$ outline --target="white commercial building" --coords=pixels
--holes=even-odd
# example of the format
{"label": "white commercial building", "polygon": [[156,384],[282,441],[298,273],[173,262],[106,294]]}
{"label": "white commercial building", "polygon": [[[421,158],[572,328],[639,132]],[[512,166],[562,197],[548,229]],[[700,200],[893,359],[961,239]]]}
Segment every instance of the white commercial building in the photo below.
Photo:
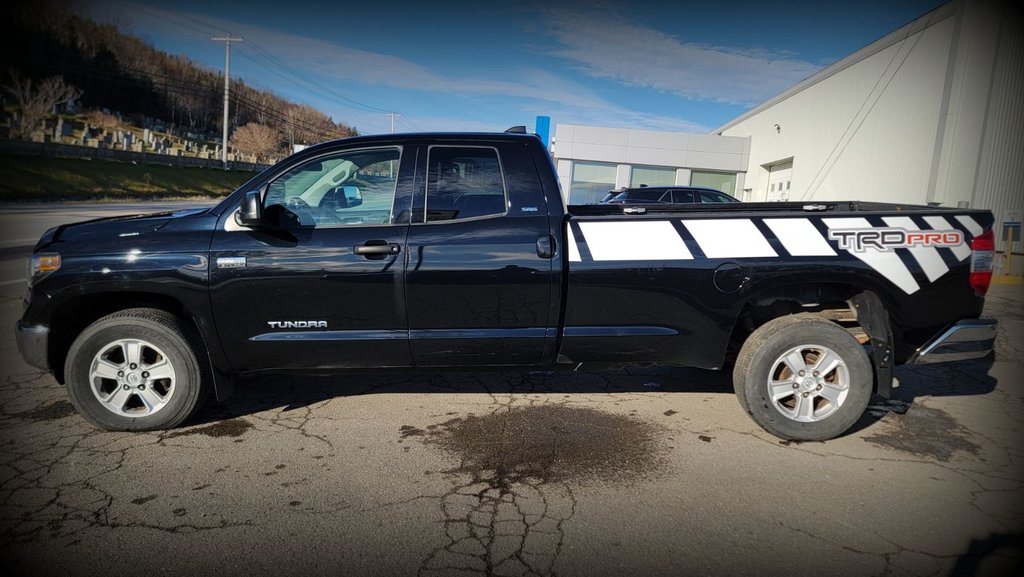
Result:
{"label": "white commercial building", "polygon": [[1002,221],[1019,215],[1024,206],[1024,26],[1021,3],[1002,0],[953,0],[815,74],[708,135],[558,125],[552,147],[563,189],[570,203],[591,202],[613,188],[639,185],[689,184],[715,187],[746,201],[799,201],[854,200],[972,207],[993,210],[998,238]]}
{"label": "white commercial building", "polygon": [[858,200],[986,208],[996,214],[997,238],[1002,220],[1024,207],[1024,25],[1020,3],[1000,0],[955,0],[934,10],[821,71],[716,130],[719,135],[751,138],[750,153],[741,201],[775,201]]}
{"label": "white commercial building", "polygon": [[623,187],[679,185],[706,186],[733,195],[744,186],[744,172],[749,162],[750,139],[712,135],[663,132],[558,124],[551,146],[563,192],[570,204],[585,204],[599,201],[610,190]]}

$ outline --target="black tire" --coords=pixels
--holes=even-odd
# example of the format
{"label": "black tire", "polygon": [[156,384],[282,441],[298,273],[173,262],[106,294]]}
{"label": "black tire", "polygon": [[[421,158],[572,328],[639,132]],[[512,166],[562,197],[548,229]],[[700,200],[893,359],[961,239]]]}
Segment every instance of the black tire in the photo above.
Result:
{"label": "black tire", "polygon": [[[817,317],[796,315],[777,318],[761,326],[748,337],[740,351],[733,372],[734,387],[741,407],[766,431],[782,439],[823,441],[843,434],[863,415],[871,396],[873,387],[873,373],[868,354],[851,334],[835,323]],[[804,366],[805,375],[791,370],[790,366]],[[825,354],[826,350],[838,357],[841,364],[835,364],[834,358]],[[832,366],[836,367],[826,374],[818,374]],[[826,361],[830,367],[817,365],[821,361]],[[787,387],[794,389],[785,397]]]}
{"label": "black tire", "polygon": [[[204,384],[204,368],[197,358],[194,345],[198,338],[190,327],[170,313],[158,309],[136,308],[117,312],[101,318],[82,331],[70,347],[65,364],[66,386],[72,403],[85,418],[104,429],[125,431],[147,431],[173,428],[188,419],[205,402],[209,387]],[[154,374],[151,380],[146,368],[153,368]],[[131,366],[129,354],[139,362]],[[119,369],[117,376],[108,374]],[[103,395],[109,400],[100,401]]]}

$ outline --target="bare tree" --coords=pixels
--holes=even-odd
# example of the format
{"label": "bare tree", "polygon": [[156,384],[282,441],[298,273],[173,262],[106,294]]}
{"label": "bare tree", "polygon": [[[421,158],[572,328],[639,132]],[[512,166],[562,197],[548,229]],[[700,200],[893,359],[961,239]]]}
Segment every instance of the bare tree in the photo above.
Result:
{"label": "bare tree", "polygon": [[15,127],[13,131],[14,135],[23,138],[29,138],[33,132],[46,117],[55,113],[55,107],[60,104],[67,103],[80,97],[82,93],[76,88],[65,83],[62,77],[55,76],[47,78],[40,82],[37,89],[33,89],[31,79],[21,77],[16,70],[10,70],[10,82],[4,88],[14,99],[19,109]]}
{"label": "bare tree", "polygon": [[286,133],[292,138],[291,143],[314,144],[332,139],[354,136],[358,134],[354,128],[342,123],[336,123],[333,119],[322,112],[308,105],[293,105],[286,109]]}
{"label": "bare tree", "polygon": [[255,123],[248,123],[234,131],[231,143],[234,148],[243,153],[253,155],[260,159],[265,159],[279,150],[281,139],[280,132],[266,125]]}

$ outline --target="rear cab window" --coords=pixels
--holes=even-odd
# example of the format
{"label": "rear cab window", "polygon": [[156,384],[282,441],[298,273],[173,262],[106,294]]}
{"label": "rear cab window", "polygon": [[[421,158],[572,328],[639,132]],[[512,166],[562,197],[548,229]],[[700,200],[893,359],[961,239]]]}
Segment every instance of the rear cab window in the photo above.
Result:
{"label": "rear cab window", "polygon": [[498,151],[490,147],[446,146],[430,146],[428,151],[426,193],[426,222],[439,222],[503,216],[508,212],[508,195]]}

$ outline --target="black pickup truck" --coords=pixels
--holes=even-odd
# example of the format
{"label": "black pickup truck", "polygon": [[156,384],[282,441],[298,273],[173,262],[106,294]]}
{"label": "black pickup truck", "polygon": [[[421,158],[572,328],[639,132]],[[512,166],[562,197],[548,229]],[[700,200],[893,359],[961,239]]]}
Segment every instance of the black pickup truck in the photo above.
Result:
{"label": "black pickup truck", "polygon": [[46,231],[31,256],[23,316],[15,331],[25,361],[53,372],[83,416],[110,430],[148,430],[175,427],[188,419],[211,393],[221,400],[231,392],[234,375],[264,371],[357,371],[370,369],[523,368],[656,363],[715,369],[731,366],[739,404],[767,431],[786,439],[827,439],[845,432],[862,414],[873,392],[889,395],[894,363],[971,359],[991,352],[996,322],[979,317],[991,274],[993,216],[987,211],[854,202],[607,205],[565,207],[552,163],[541,141],[530,134],[391,134],[352,138],[313,146],[262,172],[214,208],[83,222]]}

